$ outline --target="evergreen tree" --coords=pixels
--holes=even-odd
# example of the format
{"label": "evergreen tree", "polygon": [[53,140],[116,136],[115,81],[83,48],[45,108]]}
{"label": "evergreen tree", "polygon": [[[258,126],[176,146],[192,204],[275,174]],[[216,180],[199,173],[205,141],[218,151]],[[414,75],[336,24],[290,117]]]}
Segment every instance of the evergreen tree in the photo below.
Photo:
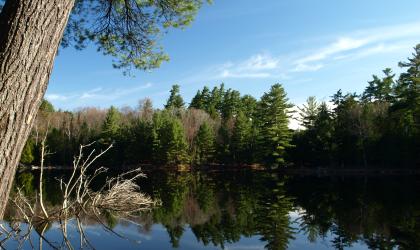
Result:
{"label": "evergreen tree", "polygon": [[50,112],[50,113],[55,111],[54,107],[53,106],[48,100],[44,99],[43,98],[39,109],[39,110],[43,112]]}
{"label": "evergreen tree", "polygon": [[302,108],[298,107],[301,125],[308,129],[312,127],[314,125],[315,119],[316,119],[319,107],[315,97],[314,96],[310,96],[306,101],[306,105],[304,103]]}
{"label": "evergreen tree", "polygon": [[213,119],[217,118],[219,114],[218,107],[222,106],[221,105],[222,100],[222,96],[218,88],[216,87],[215,86],[211,92],[209,103],[209,106],[207,111],[209,114]]}
{"label": "evergreen tree", "polygon": [[218,95],[217,93],[218,98],[216,108],[220,114],[222,108],[224,95],[225,94],[225,90],[224,83],[221,83],[218,89]]}
{"label": "evergreen tree", "polygon": [[373,80],[368,82],[369,84],[362,95],[362,100],[367,101],[373,101],[390,102],[392,99],[392,88],[394,84],[394,80],[395,74],[392,74],[392,70],[389,68],[386,69],[382,71],[385,75],[381,80],[377,75],[373,75]]}
{"label": "evergreen tree", "polygon": [[199,89],[196,94],[193,98],[190,104],[189,108],[202,109],[203,111],[204,107],[204,101],[202,97],[201,91]]}
{"label": "evergreen tree", "polygon": [[391,111],[394,111],[394,117],[398,119],[397,124],[398,128],[402,130],[405,135],[413,137],[417,134],[420,134],[420,43],[415,48],[415,52],[413,53],[413,57],[408,59],[408,62],[400,62],[399,66],[407,70],[401,74],[398,80],[395,88],[396,96],[396,102],[393,106]]}
{"label": "evergreen tree", "polygon": [[245,116],[251,119],[253,119],[254,118],[257,105],[257,100],[253,97],[250,95],[245,95],[241,97],[241,102],[240,106],[241,110]]}
{"label": "evergreen tree", "polygon": [[209,111],[211,103],[211,94],[209,88],[206,86],[204,86],[202,92],[201,91],[201,96],[203,104],[203,105],[202,109],[206,111],[207,112]]}
{"label": "evergreen tree", "polygon": [[222,121],[221,125],[218,131],[217,140],[217,147],[216,145],[217,151],[217,157],[220,162],[225,163],[231,163],[232,159],[231,156],[231,143],[232,131],[233,129],[231,127],[232,119],[227,120],[229,121]]}
{"label": "evergreen tree", "polygon": [[111,106],[106,115],[105,119],[103,123],[102,128],[101,138],[104,143],[111,143],[115,140],[118,135],[119,129],[120,129],[121,115],[117,109],[113,106]]}
{"label": "evergreen tree", "polygon": [[188,144],[186,140],[183,128],[181,121],[177,118],[170,115],[163,111],[163,114],[159,114],[154,117],[155,126],[154,131],[154,138],[153,147],[154,159],[158,162],[165,164],[172,165],[176,165],[185,164],[189,162],[188,150]]}
{"label": "evergreen tree", "polygon": [[133,164],[142,163],[152,163],[153,143],[153,125],[151,120],[139,119],[133,125],[130,129],[130,136],[128,139],[128,145],[127,149],[125,153],[125,157],[127,161]]}
{"label": "evergreen tree", "polygon": [[259,102],[258,113],[258,121],[260,129],[259,139],[258,137],[259,154],[261,161],[276,165],[285,163],[285,156],[287,148],[291,147],[290,141],[292,134],[288,127],[288,124],[290,116],[290,112],[289,110],[292,106],[288,101],[286,94],[283,88],[280,84],[274,84],[271,88],[269,92],[264,94]]}
{"label": "evergreen tree", "polygon": [[198,165],[203,164],[209,163],[213,160],[215,151],[215,137],[213,129],[205,122],[200,126],[196,136],[194,140],[194,163]]}
{"label": "evergreen tree", "polygon": [[333,146],[334,137],[333,139],[334,131],[333,120],[331,116],[331,113],[324,101],[318,108],[318,109],[311,131],[307,131],[311,134],[310,139],[312,141],[308,141],[308,143],[314,150],[313,156],[316,164],[320,165],[331,164],[332,162],[332,155],[334,144]]}
{"label": "evergreen tree", "polygon": [[251,162],[252,160],[253,152],[251,151],[252,137],[252,123],[251,118],[247,117],[241,110],[235,119],[235,123],[232,135],[231,143],[230,148],[231,146],[231,151],[234,162],[240,163]]}
{"label": "evergreen tree", "polygon": [[221,113],[222,119],[226,120],[236,116],[237,112],[241,109],[241,100],[239,91],[228,89],[224,94],[222,107],[221,108]]}
{"label": "evergreen tree", "polygon": [[180,86],[176,84],[174,85],[173,85],[171,90],[170,92],[170,96],[165,106],[165,109],[180,109],[184,108],[184,102],[182,97],[180,94]]}
{"label": "evergreen tree", "polygon": [[34,153],[35,149],[35,145],[33,140],[30,138],[29,138],[26,143],[22,152],[20,162],[24,164],[29,164],[33,162],[35,158]]}

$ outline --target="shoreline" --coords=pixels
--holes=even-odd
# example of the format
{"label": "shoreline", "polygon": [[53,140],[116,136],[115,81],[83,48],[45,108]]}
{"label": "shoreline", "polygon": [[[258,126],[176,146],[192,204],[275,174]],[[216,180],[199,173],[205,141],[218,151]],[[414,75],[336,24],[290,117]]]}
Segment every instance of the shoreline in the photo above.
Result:
{"label": "shoreline", "polygon": [[[195,171],[216,172],[231,171],[245,171],[249,170],[256,171],[264,171],[289,175],[314,176],[374,176],[378,175],[383,176],[397,176],[420,175],[420,169],[410,168],[373,168],[336,168],[320,167],[316,168],[298,167],[288,167],[273,169],[266,169],[260,165],[211,165],[196,167],[186,165],[178,166],[158,166],[147,164],[138,164],[140,165],[121,166],[114,168],[110,166],[109,171],[120,170],[128,170],[140,167],[144,172],[159,171],[192,172]],[[46,166],[43,170],[70,170],[74,168],[71,166]],[[40,170],[39,166],[32,165],[30,166],[20,165],[18,171],[33,170]]]}

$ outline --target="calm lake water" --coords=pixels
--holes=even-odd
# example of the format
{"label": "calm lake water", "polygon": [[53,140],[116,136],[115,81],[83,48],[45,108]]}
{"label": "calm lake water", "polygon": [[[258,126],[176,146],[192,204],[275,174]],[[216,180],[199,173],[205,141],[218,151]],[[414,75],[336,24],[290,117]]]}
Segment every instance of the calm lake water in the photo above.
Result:
{"label": "calm lake water", "polygon": [[[420,249],[420,178],[412,176],[366,177],[315,177],[287,176],[261,171],[238,171],[179,173],[159,171],[146,173],[149,177],[140,181],[143,191],[162,201],[162,205],[135,218],[126,219],[118,218],[110,214],[106,215],[105,226],[92,219],[86,218],[81,219],[87,241],[84,248],[109,249],[264,249]],[[19,242],[12,238],[2,241],[0,245],[7,249],[15,249],[21,244],[24,249],[39,248],[40,242],[43,249],[65,248],[59,222],[55,222],[46,226],[43,235],[45,240],[39,241],[40,228],[35,228],[31,233],[31,241]],[[55,171],[46,173],[45,191],[48,207],[61,203],[56,178],[64,173]],[[36,194],[36,185],[37,173],[26,172],[18,174],[16,184],[24,186],[24,192],[30,195]],[[70,220],[68,230],[69,239],[74,248],[80,248],[80,237],[76,220]],[[6,214],[4,223],[6,227],[17,227],[10,223],[13,212],[11,207]],[[26,224],[16,225],[25,230]],[[5,239],[4,233],[0,239]]]}

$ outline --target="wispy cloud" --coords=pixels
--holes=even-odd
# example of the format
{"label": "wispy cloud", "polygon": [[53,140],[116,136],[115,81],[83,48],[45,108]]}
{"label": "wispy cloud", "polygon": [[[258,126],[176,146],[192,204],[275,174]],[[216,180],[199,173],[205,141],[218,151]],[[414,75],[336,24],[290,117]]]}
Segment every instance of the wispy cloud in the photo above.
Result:
{"label": "wispy cloud", "polygon": [[46,96],[46,100],[47,99],[51,101],[64,101],[68,99],[69,97],[69,96],[58,94],[46,94],[45,98]]}
{"label": "wispy cloud", "polygon": [[313,72],[321,70],[338,61],[361,59],[365,57],[410,49],[417,42],[419,42],[420,32],[420,22],[367,29],[355,31],[322,39],[324,42],[308,51],[296,51],[292,53],[277,55],[272,55],[268,53],[264,53],[253,55],[242,61],[233,62],[231,61],[215,67],[211,72],[207,72],[215,78],[221,79],[228,78],[268,78],[287,79],[298,73]]}
{"label": "wispy cloud", "polygon": [[142,90],[152,87],[152,83],[148,83],[136,86],[129,88],[104,88],[100,87],[89,90],[79,93],[72,93],[67,95],[63,94],[55,93],[50,93],[46,94],[46,99],[51,101],[62,102],[72,102],[76,101],[82,103],[82,102],[97,101],[111,101],[119,99],[129,95],[137,93]]}
{"label": "wispy cloud", "polygon": [[[362,39],[347,37],[343,37],[332,43],[323,48],[322,48],[315,52],[298,59],[292,63],[296,66],[291,70],[295,72],[310,71],[316,71],[324,67],[324,64],[318,62],[324,61],[333,55],[341,54],[340,53],[359,48],[369,43],[368,39]],[[316,64],[310,64],[314,62]]]}
{"label": "wispy cloud", "polygon": [[333,60],[355,59],[382,53],[388,53],[414,46],[415,40],[420,37],[420,22],[406,24],[368,29],[356,31],[344,36],[340,36],[333,41],[318,49],[293,61],[292,63],[294,67],[292,71],[296,72],[309,71],[315,71],[320,69]]}
{"label": "wispy cloud", "polygon": [[274,58],[268,54],[258,54],[254,55],[242,62],[235,63],[229,62],[222,65],[217,68],[218,72],[217,76],[221,78],[266,78],[273,77],[273,71],[277,70],[280,66],[280,58]]}

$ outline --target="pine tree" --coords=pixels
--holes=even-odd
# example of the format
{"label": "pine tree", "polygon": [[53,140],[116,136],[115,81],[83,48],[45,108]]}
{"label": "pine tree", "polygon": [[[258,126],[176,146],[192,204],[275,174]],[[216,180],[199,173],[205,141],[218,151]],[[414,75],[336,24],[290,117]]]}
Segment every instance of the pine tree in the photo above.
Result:
{"label": "pine tree", "polygon": [[196,136],[194,140],[194,163],[198,165],[210,163],[213,160],[215,151],[215,137],[213,129],[205,122],[200,126]]}
{"label": "pine tree", "polygon": [[276,84],[271,87],[270,92],[264,94],[261,98],[258,109],[258,119],[260,130],[259,139],[258,137],[259,154],[262,161],[274,165],[284,164],[285,160],[286,149],[291,147],[290,141],[292,134],[288,127],[288,124],[290,116],[290,112],[289,110],[292,106],[288,101],[286,94],[283,88],[280,84]]}
{"label": "pine tree", "polygon": [[373,101],[390,102],[392,99],[392,88],[394,84],[394,80],[395,74],[392,74],[392,70],[389,68],[385,69],[383,72],[385,76],[381,79],[377,76],[373,74],[373,80],[368,82],[369,85],[366,88],[363,94],[362,95],[362,100],[370,102]]}
{"label": "pine tree", "polygon": [[188,144],[186,140],[183,127],[181,121],[177,118],[170,115],[165,112],[161,114],[155,115],[154,120],[154,126],[155,126],[153,134],[154,135],[153,146],[153,152],[155,161],[165,164],[172,165],[176,165],[185,164],[189,162],[188,150]]}
{"label": "pine tree", "polygon": [[180,86],[176,84],[174,85],[173,85],[171,90],[170,92],[170,96],[165,106],[165,109],[180,109],[184,108],[184,102],[182,97],[180,94]]}
{"label": "pine tree", "polygon": [[243,97],[242,95],[240,102],[241,102],[240,106],[241,112],[243,112],[244,115],[249,118],[252,119],[254,118],[257,105],[257,100],[253,97],[250,95],[244,95]]}
{"label": "pine tree", "polygon": [[29,138],[26,143],[22,152],[20,162],[24,164],[29,164],[33,162],[35,158],[34,154],[35,148],[35,146],[33,140],[30,138]]}
{"label": "pine tree", "polygon": [[237,112],[241,109],[241,102],[240,95],[239,91],[228,89],[225,93],[223,99],[223,103],[221,109],[221,113],[222,119],[226,120],[236,116]]}
{"label": "pine tree", "polygon": [[403,68],[407,68],[405,72],[401,73],[395,88],[396,96],[396,103],[392,106],[392,111],[395,112],[394,117],[397,116],[399,128],[403,131],[406,136],[413,136],[416,134],[420,134],[420,43],[415,48],[415,52],[413,53],[413,57],[408,59],[408,62],[400,62],[399,66]]}
{"label": "pine tree", "polygon": [[215,119],[217,118],[219,114],[218,107],[222,106],[221,105],[222,100],[222,96],[218,88],[219,87],[214,87],[212,91],[211,91],[209,103],[207,111],[212,118]]}
{"label": "pine tree", "polygon": [[116,138],[118,134],[120,128],[121,116],[118,110],[113,106],[111,106],[106,115],[102,128],[101,138],[104,143],[109,143],[113,142]]}
{"label": "pine tree", "polygon": [[306,103],[307,104],[303,104],[302,108],[298,107],[301,125],[308,129],[312,127],[314,125],[315,119],[316,119],[319,107],[315,97],[311,96],[307,98]]}
{"label": "pine tree", "polygon": [[334,129],[332,117],[330,112],[325,102],[324,102],[318,107],[318,111],[313,124],[312,131],[309,131],[310,135],[310,141],[308,142],[314,150],[313,156],[316,164],[328,164],[332,163],[333,141]]}
{"label": "pine tree", "polygon": [[203,104],[203,105],[202,109],[208,112],[211,104],[211,94],[209,88],[206,86],[204,86],[202,92],[201,91],[201,96]]}
{"label": "pine tree", "polygon": [[251,150],[252,130],[252,123],[251,119],[246,116],[241,110],[236,117],[230,145],[233,158],[234,162],[243,163],[251,161],[253,153]]}
{"label": "pine tree", "polygon": [[39,110],[42,112],[50,112],[50,113],[55,111],[54,107],[53,106],[50,102],[45,99],[42,99],[42,100]]}
{"label": "pine tree", "polygon": [[196,94],[193,98],[189,106],[189,108],[202,109],[203,111],[204,107],[204,101],[202,97],[201,91],[199,89]]}

